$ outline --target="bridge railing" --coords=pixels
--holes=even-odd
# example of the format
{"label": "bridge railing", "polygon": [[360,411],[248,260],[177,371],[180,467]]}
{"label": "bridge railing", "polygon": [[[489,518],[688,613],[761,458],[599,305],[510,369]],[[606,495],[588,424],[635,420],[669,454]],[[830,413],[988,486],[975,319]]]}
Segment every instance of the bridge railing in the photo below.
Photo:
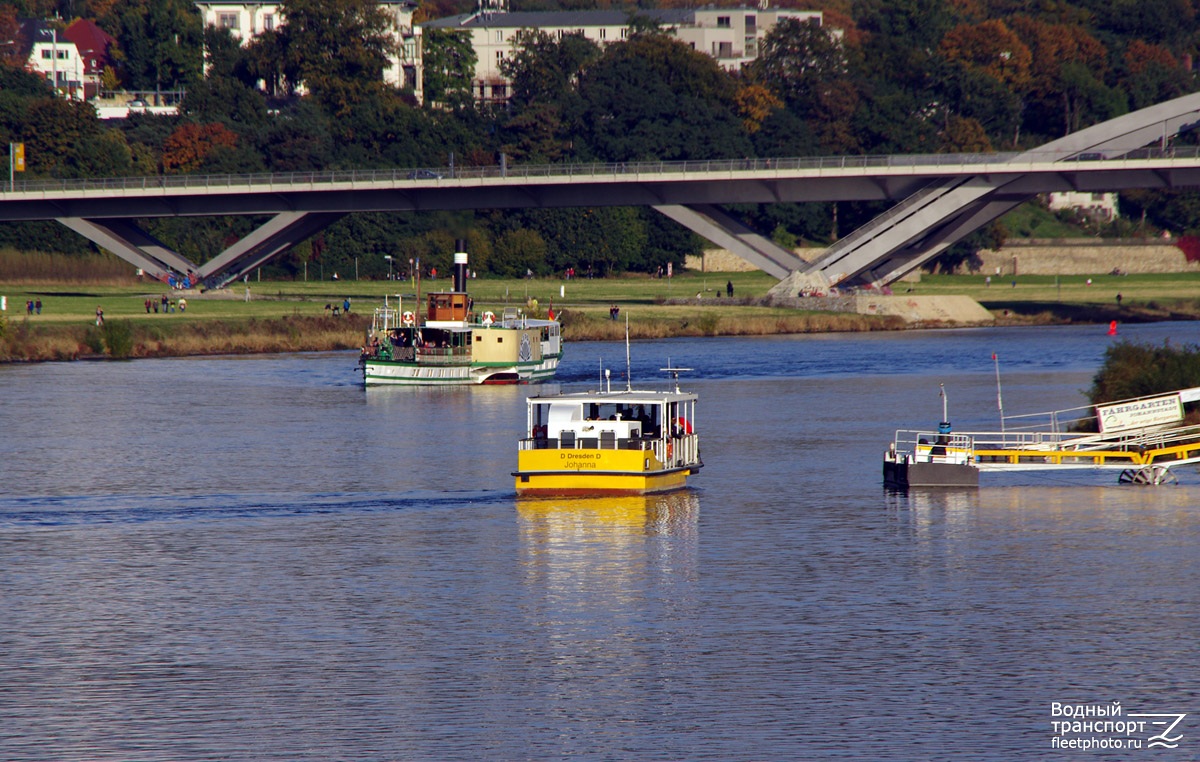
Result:
{"label": "bridge railing", "polygon": [[[1102,153],[1032,152],[881,155],[620,162],[581,164],[548,164],[369,169],[206,175],[165,175],[75,179],[36,179],[16,181],[12,190],[18,192],[132,191],[158,189],[235,189],[268,186],[329,186],[357,184],[410,182],[414,187],[425,188],[464,180],[504,178],[596,178],[711,173],[723,174],[802,171],[940,167],[945,168],[1013,163],[1014,167],[1053,162],[1121,162],[1127,160],[1186,159],[1200,158],[1200,147],[1145,148],[1108,160]],[[0,196],[10,189],[6,183],[0,185]]]}

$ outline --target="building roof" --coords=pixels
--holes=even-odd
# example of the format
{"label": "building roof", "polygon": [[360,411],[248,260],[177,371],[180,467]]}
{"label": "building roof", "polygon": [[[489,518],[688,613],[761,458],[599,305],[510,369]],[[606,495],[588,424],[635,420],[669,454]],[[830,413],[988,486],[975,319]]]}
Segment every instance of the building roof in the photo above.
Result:
{"label": "building roof", "polygon": [[116,45],[116,40],[90,20],[77,19],[63,32],[62,36],[76,45],[83,60],[86,74],[98,74],[110,62],[108,54],[111,46]]}
{"label": "building roof", "polygon": [[694,20],[694,11],[689,9],[646,9],[631,12],[614,10],[521,12],[491,12],[464,14],[421,23],[422,28],[513,28],[517,29],[551,27],[627,26],[632,16],[643,16],[665,24],[685,24]]}

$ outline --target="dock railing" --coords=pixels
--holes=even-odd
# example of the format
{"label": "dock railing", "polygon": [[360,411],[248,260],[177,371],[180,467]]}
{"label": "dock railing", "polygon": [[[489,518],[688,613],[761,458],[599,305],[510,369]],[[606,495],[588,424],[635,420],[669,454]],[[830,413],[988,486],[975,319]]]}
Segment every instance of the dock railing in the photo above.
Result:
{"label": "dock railing", "polygon": [[1035,467],[1091,467],[1124,468],[1200,461],[1200,425],[1158,426],[1107,434],[1079,432],[1028,431],[938,433],[930,430],[898,430],[892,445],[893,457],[902,462],[972,463],[984,470],[1002,470]]}

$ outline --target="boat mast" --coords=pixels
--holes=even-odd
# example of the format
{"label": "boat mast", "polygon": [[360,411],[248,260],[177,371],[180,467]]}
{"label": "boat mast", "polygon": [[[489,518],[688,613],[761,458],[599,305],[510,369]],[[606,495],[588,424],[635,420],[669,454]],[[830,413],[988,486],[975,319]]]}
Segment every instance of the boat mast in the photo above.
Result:
{"label": "boat mast", "polygon": [[631,382],[631,371],[630,348],[629,325],[629,315],[627,310],[626,315],[625,337],[626,351],[627,375],[627,384],[626,391],[632,391]]}
{"label": "boat mast", "polygon": [[1001,433],[1005,433],[1005,421],[1003,411],[1000,374],[997,353],[993,352],[992,357],[995,365],[995,369],[997,392],[997,402],[1000,419]]}

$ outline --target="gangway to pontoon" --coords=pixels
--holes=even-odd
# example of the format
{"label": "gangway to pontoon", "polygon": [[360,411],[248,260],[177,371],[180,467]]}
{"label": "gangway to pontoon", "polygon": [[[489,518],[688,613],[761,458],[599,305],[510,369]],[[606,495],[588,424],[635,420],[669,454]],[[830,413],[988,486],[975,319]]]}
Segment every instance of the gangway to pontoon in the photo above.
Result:
{"label": "gangway to pontoon", "polygon": [[1176,481],[1171,469],[1200,462],[1200,425],[1184,422],[1184,404],[1200,401],[1200,387],[1181,391],[1047,413],[1002,418],[1002,431],[952,431],[945,421],[937,430],[899,429],[884,456],[884,481],[888,486],[977,486],[979,473],[1010,472],[1117,471],[1120,483],[1161,484]]}

